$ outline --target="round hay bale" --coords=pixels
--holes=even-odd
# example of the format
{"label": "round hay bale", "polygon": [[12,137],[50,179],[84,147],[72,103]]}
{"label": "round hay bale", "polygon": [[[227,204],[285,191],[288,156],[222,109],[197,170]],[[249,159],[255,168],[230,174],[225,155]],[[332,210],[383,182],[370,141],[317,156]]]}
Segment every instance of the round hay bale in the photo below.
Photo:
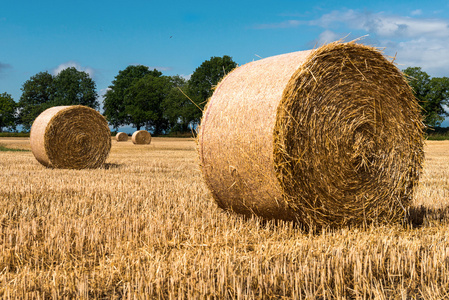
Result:
{"label": "round hay bale", "polygon": [[116,140],[119,142],[126,142],[128,140],[128,136],[127,134],[123,132],[120,132],[116,134]]}
{"label": "round hay bale", "polygon": [[111,146],[111,134],[106,120],[100,113],[93,109],[85,106],[77,105],[75,106],[58,106],[50,108],[41,113],[35,120],[31,128],[30,137],[31,149],[36,159],[45,166],[55,168],[74,169],[97,168],[103,165],[109,153]]}
{"label": "round hay bale", "polygon": [[151,142],[151,135],[148,131],[144,130],[139,130],[135,132],[134,132],[132,136],[132,142],[135,144],[150,144]]}
{"label": "round hay bale", "polygon": [[254,214],[270,219],[295,220],[308,227],[335,226],[376,222],[388,223],[398,221],[404,217],[418,179],[423,159],[423,126],[418,104],[402,73],[375,48],[357,44],[336,42],[316,49],[275,56],[246,64],[232,71],[217,87],[204,112],[199,132],[198,145],[202,172],[216,202],[222,208],[246,215]]}

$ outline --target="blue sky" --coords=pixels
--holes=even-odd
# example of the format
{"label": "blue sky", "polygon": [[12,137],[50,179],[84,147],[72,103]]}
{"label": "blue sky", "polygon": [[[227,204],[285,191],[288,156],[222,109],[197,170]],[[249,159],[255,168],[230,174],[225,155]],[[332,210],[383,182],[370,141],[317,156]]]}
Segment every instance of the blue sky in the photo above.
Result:
{"label": "blue sky", "polygon": [[[449,76],[449,0],[428,2],[403,0],[399,1],[287,1],[283,0],[269,1],[131,1],[45,1],[3,1],[0,11],[0,93],[7,92],[18,102],[22,84],[32,76],[45,70],[53,74],[69,66],[88,72],[96,82],[98,94],[103,95],[118,72],[133,64],[140,64],[159,69],[166,75],[181,75],[187,77],[204,61],[213,56],[229,55],[240,65],[260,58],[294,51],[310,49],[318,45],[345,37],[347,41],[367,35],[363,40],[365,44],[383,48],[386,55],[395,56],[400,70],[410,66],[419,66],[432,76]],[[442,124],[449,127],[449,119]]]}

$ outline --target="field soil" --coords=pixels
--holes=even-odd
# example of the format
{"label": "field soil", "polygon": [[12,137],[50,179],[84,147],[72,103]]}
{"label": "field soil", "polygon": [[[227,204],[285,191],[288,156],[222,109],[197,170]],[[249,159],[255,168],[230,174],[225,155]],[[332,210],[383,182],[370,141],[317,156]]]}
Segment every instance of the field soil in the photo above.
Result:
{"label": "field soil", "polygon": [[[254,217],[249,219],[218,209],[201,178],[195,140],[178,138],[153,138],[150,145],[134,145],[131,141],[121,142],[112,141],[112,150],[103,169],[65,170],[45,168],[37,162],[31,152],[0,152],[0,297],[8,299],[74,299],[146,299],[257,299],[262,298],[285,299],[440,299],[449,298],[449,141],[426,141],[425,164],[410,212],[412,216],[402,224],[383,226],[372,225],[355,228],[323,229],[319,232],[306,232],[291,222],[264,221]],[[30,149],[29,138],[0,138],[0,144],[9,148]]]}

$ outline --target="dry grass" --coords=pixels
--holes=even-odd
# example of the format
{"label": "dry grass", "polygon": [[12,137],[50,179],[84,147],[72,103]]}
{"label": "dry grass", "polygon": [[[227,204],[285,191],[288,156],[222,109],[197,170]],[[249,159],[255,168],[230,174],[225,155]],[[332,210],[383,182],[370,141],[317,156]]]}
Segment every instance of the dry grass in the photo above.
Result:
{"label": "dry grass", "polygon": [[[143,299],[210,298],[342,299],[347,298],[408,299],[412,298],[437,299],[448,297],[449,283],[449,222],[445,212],[449,204],[449,142],[427,142],[425,164],[414,206],[426,206],[423,226],[418,227],[402,226],[372,226],[365,228],[326,229],[316,234],[303,232],[288,222],[263,222],[255,218],[247,219],[218,209],[202,181],[193,140],[154,138],[150,146],[135,147],[132,142],[114,143],[105,167],[100,169],[74,170],[48,169],[40,165],[30,152],[0,152],[0,296],[4,298],[113,298]],[[9,148],[29,148],[26,139],[0,138],[0,143]]]}

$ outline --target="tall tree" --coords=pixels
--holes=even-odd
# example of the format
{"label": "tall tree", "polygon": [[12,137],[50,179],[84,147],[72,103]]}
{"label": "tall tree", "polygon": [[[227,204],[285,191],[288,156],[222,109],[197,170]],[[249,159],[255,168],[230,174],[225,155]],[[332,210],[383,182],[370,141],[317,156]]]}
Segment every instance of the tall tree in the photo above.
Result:
{"label": "tall tree", "polygon": [[127,97],[128,90],[135,81],[140,79],[149,74],[155,77],[159,77],[163,74],[155,69],[151,71],[148,67],[140,65],[130,65],[125,69],[120,71],[109,87],[104,97],[104,114],[111,125],[116,129],[120,126],[130,124],[131,121],[125,109],[125,97]]}
{"label": "tall tree", "polygon": [[212,95],[213,89],[225,75],[232,71],[237,65],[230,56],[225,55],[222,57],[213,57],[209,60],[204,61],[194,72],[188,82],[188,94],[195,103],[190,105],[190,114],[189,118],[193,119],[195,122],[199,122],[203,112],[195,106],[198,106],[203,109],[208,100]]}
{"label": "tall tree", "polygon": [[53,76],[47,72],[41,72],[33,76],[23,84],[21,97],[18,103],[19,111],[19,123],[23,125],[24,130],[29,130],[35,118],[46,109],[52,106],[51,102],[54,98],[54,93]]}
{"label": "tall tree", "polygon": [[419,102],[422,108],[422,113],[425,124],[432,127],[441,125],[441,123],[445,117],[449,116],[448,112],[443,108],[449,104],[449,77],[435,77],[431,78],[426,72],[422,71],[420,67],[410,67],[402,71],[409,77],[409,83],[413,90],[415,95]]}
{"label": "tall tree", "polygon": [[88,106],[95,109],[98,109],[99,105],[97,98],[96,85],[92,78],[85,71],[78,71],[75,67],[70,67],[63,70],[54,77],[53,83],[55,92],[53,102],[57,105],[81,105]]}
{"label": "tall tree", "polygon": [[15,130],[16,128],[16,111],[17,105],[10,94],[7,94],[6,92],[2,94],[0,94],[0,132],[2,132],[4,128],[9,129]]}
{"label": "tall tree", "polygon": [[195,111],[192,108],[192,106],[197,109],[191,102],[183,93],[182,91],[185,91],[187,86],[187,81],[183,78],[177,75],[170,77],[171,84],[171,88],[168,94],[163,101],[161,105],[164,112],[165,117],[169,123],[170,130],[174,132],[185,132],[189,131],[189,124],[193,121],[192,116]]}
{"label": "tall tree", "polygon": [[95,83],[86,72],[79,71],[72,67],[61,71],[58,75],[54,76],[47,72],[41,72],[33,76],[22,85],[22,94],[18,104],[19,112],[19,123],[23,125],[24,130],[29,130],[36,117],[46,109],[53,106],[66,105],[75,105],[79,104],[91,107],[95,109],[99,108]]}
{"label": "tall tree", "polygon": [[151,74],[147,74],[143,78],[134,81],[128,89],[125,95],[125,112],[129,119],[131,124],[139,130],[143,125],[147,129],[151,129],[154,135],[158,135],[168,128],[168,122],[164,115],[164,114],[161,104],[171,90],[172,84],[168,76],[155,76]]}

